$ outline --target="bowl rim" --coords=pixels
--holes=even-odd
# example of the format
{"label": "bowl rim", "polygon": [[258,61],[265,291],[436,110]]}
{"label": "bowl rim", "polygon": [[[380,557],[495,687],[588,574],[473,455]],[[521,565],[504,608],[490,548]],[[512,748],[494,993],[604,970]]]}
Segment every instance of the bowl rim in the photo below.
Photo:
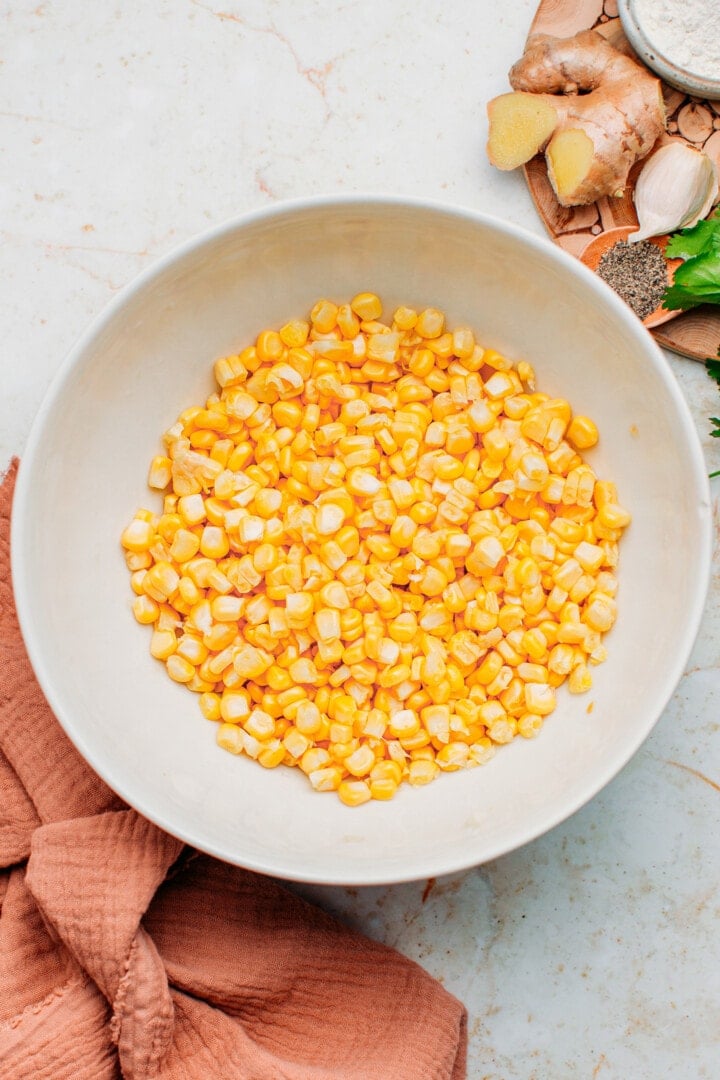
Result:
{"label": "bowl rim", "polygon": [[[398,884],[467,870],[505,855],[533,841],[574,815],[615,778],[643,744],[664,712],[679,683],[698,634],[710,582],[712,546],[710,486],[704,456],[689,406],[667,361],[652,337],[614,290],[570,253],[522,226],[468,206],[417,196],[357,192],[296,197],[235,215],[175,245],[129,281],[88,324],[60,364],[47,389],[33,421],[18,470],[11,520],[11,577],[20,628],[30,663],[47,701],[60,726],[83,759],[122,800],[162,830],[202,852],[248,870],[303,883],[345,886]],[[77,363],[108,324],[138,294],[182,259],[245,227],[306,212],[347,207],[359,210],[369,207],[410,209],[467,220],[522,241],[530,248],[566,267],[605,298],[605,302],[637,340],[678,410],[693,466],[692,482],[697,486],[698,551],[693,589],[687,608],[686,629],[672,664],[666,670],[658,706],[573,800],[555,805],[529,823],[510,841],[483,842],[479,851],[469,842],[461,857],[439,853],[419,867],[416,860],[397,871],[352,873],[339,868],[331,875],[313,870],[301,873],[278,858],[246,858],[219,842],[212,844],[176,826],[163,808],[132,788],[132,779],[113,774],[112,762],[99,757],[73,718],[71,703],[56,690],[40,644],[40,624],[29,598],[31,568],[26,540],[32,525],[29,517],[33,472],[42,467],[39,458],[46,418],[51,413]]]}

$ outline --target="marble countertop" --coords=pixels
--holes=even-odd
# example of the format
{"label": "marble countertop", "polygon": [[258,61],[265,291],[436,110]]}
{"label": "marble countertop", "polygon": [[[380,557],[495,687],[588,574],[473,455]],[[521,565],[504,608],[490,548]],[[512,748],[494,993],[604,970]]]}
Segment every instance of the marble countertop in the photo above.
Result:
{"label": "marble countertop", "polygon": [[[398,0],[127,0],[122,4],[9,0],[0,15],[0,253],[2,349],[0,353],[0,469],[23,449],[31,422],[57,366],[93,316],[135,275],[178,242],[241,211],[304,194],[359,191],[421,195],[474,207],[543,233],[521,175],[496,173],[485,160],[485,102],[507,88],[506,71],[519,55],[536,6],[533,0],[491,5]],[[617,778],[585,808],[535,843],[484,866],[442,879],[371,889],[297,887],[368,934],[415,958],[467,1004],[470,1016],[469,1076],[478,1080],[712,1080],[720,1075],[720,675],[720,560],[695,649],[675,695],[647,742]],[[717,390],[699,363],[666,354],[694,415],[710,471],[720,467],[720,447],[709,437],[708,417],[718,412]]]}

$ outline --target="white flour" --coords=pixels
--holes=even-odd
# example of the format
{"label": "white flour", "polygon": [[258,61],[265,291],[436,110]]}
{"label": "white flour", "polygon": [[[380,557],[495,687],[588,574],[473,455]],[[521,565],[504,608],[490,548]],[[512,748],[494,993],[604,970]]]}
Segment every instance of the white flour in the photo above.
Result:
{"label": "white flour", "polygon": [[720,0],[635,0],[636,17],[651,42],[665,58],[690,73],[703,78],[720,79]]}

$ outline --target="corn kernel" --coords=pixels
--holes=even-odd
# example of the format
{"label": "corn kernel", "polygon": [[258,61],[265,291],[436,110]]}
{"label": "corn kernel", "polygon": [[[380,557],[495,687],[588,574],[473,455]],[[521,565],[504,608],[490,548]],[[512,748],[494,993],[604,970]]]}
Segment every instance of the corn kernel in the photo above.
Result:
{"label": "corn kernel", "polygon": [[599,436],[598,429],[592,420],[585,416],[576,415],[573,418],[567,430],[566,438],[576,449],[581,450],[588,449],[597,444]]}
{"label": "corn kernel", "polygon": [[366,321],[378,320],[382,314],[382,304],[380,298],[375,294],[368,292],[362,292],[354,296],[350,303],[350,308],[361,320]]}
{"label": "corn kernel", "polygon": [[135,518],[123,532],[121,538],[122,546],[128,551],[136,553],[145,552],[152,546],[155,534],[155,530],[150,522]]}
{"label": "corn kernel", "polygon": [[337,765],[329,765],[309,772],[308,777],[312,787],[316,791],[337,791],[343,778],[343,769]]}
{"label": "corn kernel", "polygon": [[445,322],[444,314],[436,308],[428,307],[419,314],[414,328],[421,337],[428,339],[434,339],[439,337],[443,333]]}
{"label": "corn kernel", "polygon": [[158,603],[148,595],[137,595],[132,605],[133,614],[138,622],[145,625],[154,623],[158,618],[160,611]]}
{"label": "corn kernel", "polygon": [[150,647],[151,654],[155,659],[162,660],[166,660],[177,650],[177,639],[174,631],[170,629],[156,629],[152,635]]}
{"label": "corn kernel", "polygon": [[245,748],[242,733],[235,724],[219,724],[216,736],[216,742],[221,748],[234,754],[241,754]]}
{"label": "corn kernel", "polygon": [[339,798],[345,805],[353,807],[357,806],[369,801],[372,797],[370,786],[365,780],[342,780],[338,786],[337,791]]}
{"label": "corn kernel", "polygon": [[224,722],[237,724],[245,721],[249,717],[251,709],[249,699],[247,694],[241,691],[233,691],[225,690],[219,698],[218,703],[219,714]]}
{"label": "corn kernel", "polygon": [[192,679],[195,674],[195,668],[188,660],[173,653],[166,659],[166,668],[171,679],[179,683],[187,683]]}

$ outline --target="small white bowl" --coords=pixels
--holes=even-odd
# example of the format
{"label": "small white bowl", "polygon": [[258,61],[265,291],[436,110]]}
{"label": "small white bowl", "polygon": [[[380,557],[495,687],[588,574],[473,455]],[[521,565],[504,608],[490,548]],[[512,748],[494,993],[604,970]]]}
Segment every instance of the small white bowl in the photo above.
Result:
{"label": "small white bowl", "polygon": [[[113,789],[158,826],[221,859],[269,874],[310,882],[374,884],[448,873],[490,860],[540,835],[581,807],[617,773],[651,732],[683,672],[701,617],[710,569],[710,506],[706,468],[689,410],[660,351],[628,307],[592,272],[545,240],[473,211],[409,199],[353,196],[301,200],[248,214],[178,248],[133,282],[92,325],[66,359],[37,416],[19,472],[12,532],[13,578],[22,630],[35,671],[53,710],[78,750]],[[215,726],[201,717],[196,696],[171,681],[148,652],[149,632],[132,619],[128,576],[118,537],[137,507],[161,502],[144,487],[148,463],[180,411],[212,390],[212,361],[249,343],[260,329],[306,313],[318,296],[348,298],[365,288],[379,292],[390,312],[400,302],[444,308],[451,324],[471,324],[482,342],[534,364],[540,389],[564,397],[599,424],[602,442],[588,455],[599,475],[616,480],[622,501],[635,515],[621,545],[619,620],[607,639],[610,659],[594,671],[595,686],[588,696],[559,692],[559,704],[536,741],[515,740],[484,767],[443,776],[425,789],[403,786],[395,799],[349,810],[335,796],[314,794],[304,778],[283,767],[268,772],[215,746]]]}
{"label": "small white bowl", "polygon": [[708,100],[720,100],[720,78],[711,78],[686,69],[674,61],[671,56],[664,55],[648,35],[635,0],[618,0],[618,12],[624,32],[639,59],[649,67],[665,82],[686,94]]}

